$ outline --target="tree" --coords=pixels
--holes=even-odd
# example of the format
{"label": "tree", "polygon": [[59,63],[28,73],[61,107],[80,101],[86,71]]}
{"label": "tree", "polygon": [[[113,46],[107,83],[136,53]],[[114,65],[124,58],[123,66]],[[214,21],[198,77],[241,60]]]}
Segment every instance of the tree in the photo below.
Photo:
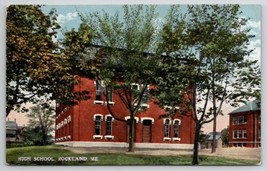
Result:
{"label": "tree", "polygon": [[[168,37],[173,37],[172,41],[164,46],[168,52],[173,55],[172,60],[175,61],[180,60],[187,61],[186,68],[172,61],[173,65],[162,65],[167,71],[172,71],[172,68],[176,68],[177,72],[169,72],[167,77],[180,78],[178,79],[169,79],[170,84],[166,84],[166,80],[160,80],[166,85],[162,92],[167,92],[173,90],[173,86],[178,85],[181,78],[186,77],[186,81],[182,81],[179,83],[185,83],[183,87],[191,87],[186,91],[181,91],[187,95],[183,102],[192,113],[193,118],[195,122],[195,134],[192,165],[199,165],[198,156],[199,135],[203,125],[216,120],[217,116],[223,112],[221,110],[224,103],[229,103],[233,105],[256,94],[259,94],[259,66],[256,65],[257,61],[250,59],[249,55],[252,51],[248,46],[250,39],[254,37],[249,34],[249,29],[243,28],[248,20],[237,18],[240,13],[238,5],[195,5],[193,6],[188,6],[188,14],[185,19],[186,23],[175,21],[169,26],[170,29],[163,30],[163,35],[167,33]],[[170,102],[166,97],[165,101]],[[172,47],[168,49],[165,47]],[[247,87],[248,84],[251,88]]]}
{"label": "tree", "polygon": [[[29,114],[26,115],[30,118],[29,121],[29,128],[34,130],[36,130],[32,132],[36,137],[41,137],[41,139],[39,140],[37,139],[33,141],[41,141],[40,142],[41,145],[46,145],[49,141],[49,133],[53,130],[52,127],[54,124],[54,107],[50,106],[49,106],[45,103],[43,104],[39,104],[30,108],[31,110]],[[33,133],[38,133],[36,134]]]}
{"label": "tree", "polygon": [[221,131],[221,134],[223,145],[228,146],[229,142],[229,127],[225,128]]}
{"label": "tree", "polygon": [[[93,65],[96,80],[98,81],[102,80],[105,85],[105,89],[104,93],[108,102],[110,101],[109,92],[111,91],[119,96],[121,101],[127,110],[130,117],[128,121],[118,117],[116,113],[112,111],[112,106],[108,103],[107,107],[112,116],[117,120],[124,122],[129,125],[129,147],[128,151],[134,151],[135,129],[135,117],[143,109],[141,106],[142,101],[148,99],[147,92],[147,86],[151,83],[157,60],[156,59],[156,55],[149,54],[157,47],[151,45],[156,43],[155,35],[156,31],[156,27],[154,23],[157,15],[155,11],[155,6],[142,6],[144,5],[131,6],[125,5],[123,19],[120,19],[118,12],[113,16],[111,16],[105,12],[101,13],[97,12],[86,15],[80,15],[83,23],[87,23],[93,32],[92,43],[102,46],[95,57],[89,58],[89,56],[87,62]],[[135,89],[132,85],[132,83],[137,83],[139,88]]]}
{"label": "tree", "polygon": [[[41,99],[47,98],[47,101],[54,100],[63,103],[72,103],[75,96],[72,92],[72,86],[78,82],[76,77],[72,72],[72,67],[68,61],[68,56],[65,55],[59,52],[58,45],[53,40],[56,36],[57,31],[60,27],[56,20],[57,13],[52,9],[48,16],[41,11],[41,6],[35,5],[10,5],[7,9],[7,20],[6,25],[7,31],[6,40],[6,49],[7,57],[6,66],[7,70],[6,83],[6,99],[7,103],[6,108],[6,115],[7,117],[11,110],[20,110],[21,104],[29,102],[36,103]],[[23,108],[22,112],[27,109]]]}

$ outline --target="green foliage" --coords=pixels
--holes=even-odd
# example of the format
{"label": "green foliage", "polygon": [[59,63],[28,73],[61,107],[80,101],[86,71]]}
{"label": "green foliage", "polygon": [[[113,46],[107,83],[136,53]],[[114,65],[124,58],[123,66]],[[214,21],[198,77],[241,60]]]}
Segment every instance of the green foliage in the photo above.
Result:
{"label": "green foliage", "polygon": [[222,141],[224,145],[228,145],[229,143],[229,128],[226,128],[221,131],[221,135]]}
{"label": "green foliage", "polygon": [[[130,120],[128,123],[130,127],[131,136],[129,136],[133,144],[134,121],[134,117],[142,110],[141,105],[144,94],[147,90],[147,86],[153,82],[153,78],[156,70],[158,56],[148,52],[153,52],[155,53],[158,46],[156,31],[156,26],[154,22],[158,14],[155,11],[155,6],[132,5],[134,6],[124,5],[124,13],[121,17],[117,12],[113,17],[104,11],[102,13],[98,12],[91,13],[86,15],[80,14],[83,24],[87,23],[87,28],[90,28],[90,32],[92,36],[92,43],[96,44],[101,46],[94,56],[89,55],[90,47],[85,48],[87,52],[83,52],[87,58],[87,61],[81,60],[83,63],[90,64],[91,68],[88,70],[95,75],[95,79],[103,80],[106,88],[106,93],[109,86],[117,96],[118,95],[120,99],[129,112]],[[108,104],[107,106],[109,111],[115,119],[125,122],[124,118],[118,118]],[[132,83],[139,84],[139,89],[133,89],[132,87]],[[82,35],[82,31],[78,31],[77,35]]]}
{"label": "green foliage", "polygon": [[30,127],[24,132],[23,133],[22,137],[23,135],[24,140],[22,145],[25,146],[30,146],[35,145],[39,146],[48,145],[53,143],[53,137],[51,135],[47,135],[45,141],[43,138],[43,133],[41,127]]}
{"label": "green foliage", "polygon": [[61,103],[72,103],[75,96],[72,92],[72,86],[77,83],[77,77],[72,72],[72,67],[68,61],[68,57],[65,55],[60,53],[58,46],[53,40],[56,36],[57,31],[60,27],[56,21],[56,12],[53,8],[47,16],[41,10],[41,6],[35,5],[10,5],[7,9],[7,17],[6,26],[7,30],[6,41],[6,69],[6,90],[7,94],[6,99],[7,103],[6,108],[6,117],[10,112],[12,110],[20,110],[21,104],[29,102],[36,103],[41,99],[56,100]]}
{"label": "green foliage", "polygon": [[51,137],[50,132],[53,130],[52,127],[54,124],[54,107],[47,105],[47,103],[42,103],[44,104],[39,104],[35,106],[31,107],[31,110],[29,114],[26,115],[30,118],[29,121],[29,128],[26,132],[25,138],[25,142],[30,143],[34,143],[31,145],[45,145],[49,143],[51,143]]}
{"label": "green foliage", "polygon": [[[166,54],[166,58],[162,58],[160,73],[167,73],[159,76],[157,79],[159,103],[164,104],[168,103],[173,104],[174,98],[178,104],[180,103],[186,106],[186,110],[192,109],[193,117],[196,124],[196,134],[198,134],[203,125],[212,121],[220,114],[222,114],[222,107],[224,103],[229,103],[235,106],[238,102],[245,101],[254,97],[259,98],[260,94],[260,69],[258,63],[249,56],[253,49],[248,49],[249,42],[254,36],[249,33],[250,29],[244,28],[248,19],[240,19],[238,16],[240,13],[238,5],[189,5],[187,15],[173,18],[168,16],[167,22],[163,27],[162,34],[162,51]],[[198,145],[199,135],[195,135],[195,151],[198,151]],[[194,153],[194,164],[198,163],[196,153]],[[172,98],[175,92],[178,97]],[[168,93],[172,94],[169,97]]]}

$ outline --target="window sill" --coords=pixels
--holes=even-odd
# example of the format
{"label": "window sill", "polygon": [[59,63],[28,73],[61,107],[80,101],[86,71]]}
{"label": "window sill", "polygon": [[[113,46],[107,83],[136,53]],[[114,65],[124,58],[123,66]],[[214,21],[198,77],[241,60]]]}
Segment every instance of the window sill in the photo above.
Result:
{"label": "window sill", "polygon": [[104,137],[101,135],[93,135],[93,139],[102,139]]}
{"label": "window sill", "polygon": [[94,99],[94,104],[99,104],[103,105],[105,103],[103,101],[95,100]]}
{"label": "window sill", "polygon": [[108,135],[104,136],[105,139],[114,139],[114,136]]}
{"label": "window sill", "polygon": [[149,108],[149,105],[144,103],[142,103],[141,106],[143,108]]}
{"label": "window sill", "polygon": [[180,141],[182,139],[178,138],[172,138],[173,141]]}
{"label": "window sill", "polygon": [[164,136],[163,141],[171,141],[171,138],[165,137]]}
{"label": "window sill", "polygon": [[[145,103],[141,103],[140,106],[142,108],[149,108],[149,105]],[[134,105],[136,108],[137,104],[137,103],[135,103]]]}
{"label": "window sill", "polygon": [[116,103],[112,101],[107,102],[106,100],[105,104],[108,105],[106,104],[114,105]]}

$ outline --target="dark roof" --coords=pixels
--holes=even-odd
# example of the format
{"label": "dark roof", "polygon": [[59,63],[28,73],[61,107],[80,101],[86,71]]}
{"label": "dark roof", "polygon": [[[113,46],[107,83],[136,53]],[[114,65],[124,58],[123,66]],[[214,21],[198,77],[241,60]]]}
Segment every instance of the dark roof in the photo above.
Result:
{"label": "dark roof", "polygon": [[6,121],[6,128],[11,129],[17,129],[18,127],[16,122],[14,121]]}
{"label": "dark roof", "polygon": [[231,112],[229,113],[232,114],[239,113],[243,112],[254,111],[260,110],[260,102],[259,100],[255,100],[253,101],[248,103],[242,106]]}

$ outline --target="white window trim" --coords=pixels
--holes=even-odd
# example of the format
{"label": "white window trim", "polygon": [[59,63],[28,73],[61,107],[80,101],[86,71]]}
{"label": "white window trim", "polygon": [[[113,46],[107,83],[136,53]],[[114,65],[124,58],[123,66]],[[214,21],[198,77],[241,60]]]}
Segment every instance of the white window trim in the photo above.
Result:
{"label": "white window trim", "polygon": [[94,114],[94,122],[97,116],[100,116],[101,117],[101,121],[103,121],[103,115],[101,114]]}
{"label": "white window trim", "polygon": [[[114,119],[111,114],[107,114],[109,115],[105,115],[105,121],[107,122],[107,118],[107,117],[111,117],[112,118],[111,121],[111,128],[110,132],[111,130],[111,135],[106,135],[104,136],[106,140],[107,139],[112,139],[115,137],[113,136],[112,135],[112,129],[113,131],[112,126],[112,122],[114,122]],[[108,128],[106,127],[106,130]],[[106,124],[107,127],[107,124],[106,122]]]}
{"label": "white window trim", "polygon": [[163,121],[164,125],[167,119],[171,120],[170,121],[170,126],[172,122],[172,119],[170,118],[164,118]]}
{"label": "white window trim", "polygon": [[[170,120],[169,125],[169,136],[170,136],[170,131],[171,131],[170,127],[172,123],[172,119],[170,118],[165,118],[163,119],[164,129],[164,135],[165,133],[165,123],[167,119]],[[164,141],[171,141],[171,138],[169,137],[164,137],[163,140]]]}
{"label": "white window trim", "polygon": [[237,139],[237,137],[235,137],[235,131],[237,134],[236,130],[233,130],[232,133],[232,137],[233,139]]}
{"label": "white window trim", "polygon": [[171,138],[169,137],[165,137],[164,136],[163,141],[171,141]]}
{"label": "white window trim", "polygon": [[179,121],[179,125],[178,123],[179,127],[181,124],[181,120],[179,119],[174,119],[172,123],[174,126],[175,121]]}
{"label": "white window trim", "polygon": [[[237,116],[233,116],[233,121],[232,125],[238,125],[238,117]],[[235,119],[237,119],[237,123],[235,123]]]}
{"label": "white window trim", "polygon": [[107,121],[107,117],[112,117],[112,121],[113,123],[115,119],[114,118],[111,114],[107,114],[106,116],[105,114],[105,121]]}
{"label": "white window trim", "polygon": [[[105,87],[104,81],[103,80],[99,80],[101,81],[101,86],[104,87]],[[96,80],[94,80],[94,86],[96,86]]]}
{"label": "white window trim", "polygon": [[65,126],[68,122],[66,117],[64,120],[64,124]]}
{"label": "white window trim", "polygon": [[[136,121],[137,124],[139,122],[139,118],[138,117],[134,117],[134,118]],[[130,116],[126,116],[125,119],[126,120],[130,119]]]}
{"label": "white window trim", "polygon": [[180,141],[182,139],[180,138],[172,138],[173,141]]}
{"label": "white window trim", "polygon": [[[243,139],[247,139],[247,130],[242,130],[242,137]],[[244,135],[245,131],[246,133],[246,138]]]}
{"label": "white window trim", "polygon": [[[242,130],[237,130],[237,139],[241,139],[243,135],[242,134]],[[241,137],[240,135],[241,132]]]}
{"label": "white window trim", "polygon": [[100,100],[102,101],[98,100],[94,100],[94,104],[99,104],[103,105],[104,103],[104,101]]}
{"label": "white window trim", "polygon": [[114,139],[114,136],[110,135],[105,135],[104,138],[107,139]]}
{"label": "white window trim", "polygon": [[173,107],[165,105],[164,107],[165,111],[167,109],[171,109]]}
{"label": "white window trim", "polygon": [[93,139],[102,139],[104,137],[101,135],[93,135]]}
{"label": "white window trim", "polygon": [[149,108],[150,106],[148,104],[144,103],[143,102],[140,106],[144,108]]}
{"label": "white window trim", "polygon": [[[141,102],[140,107],[146,108],[149,108],[150,106],[146,103],[142,103]],[[137,104],[137,103],[135,103],[134,105],[136,108]]]}
{"label": "white window trim", "polygon": [[141,118],[141,122],[142,124],[144,120],[149,120],[153,123],[151,124],[154,124],[154,118],[148,117],[143,117]]}
{"label": "white window trim", "polygon": [[67,118],[68,123],[70,123],[71,122],[71,118],[70,114]]}
{"label": "white window trim", "polygon": [[137,83],[131,83],[131,88],[132,90],[132,86],[136,85],[137,86],[137,90],[140,90],[140,85]]}
{"label": "white window trim", "polygon": [[108,101],[110,102],[105,101],[105,105],[110,104],[110,105],[114,105],[116,103],[113,101]]}
{"label": "white window trim", "polygon": [[[167,109],[172,109],[172,106],[165,105],[164,107],[165,111]],[[174,108],[174,109],[179,110],[181,108],[177,106],[175,107]]]}

